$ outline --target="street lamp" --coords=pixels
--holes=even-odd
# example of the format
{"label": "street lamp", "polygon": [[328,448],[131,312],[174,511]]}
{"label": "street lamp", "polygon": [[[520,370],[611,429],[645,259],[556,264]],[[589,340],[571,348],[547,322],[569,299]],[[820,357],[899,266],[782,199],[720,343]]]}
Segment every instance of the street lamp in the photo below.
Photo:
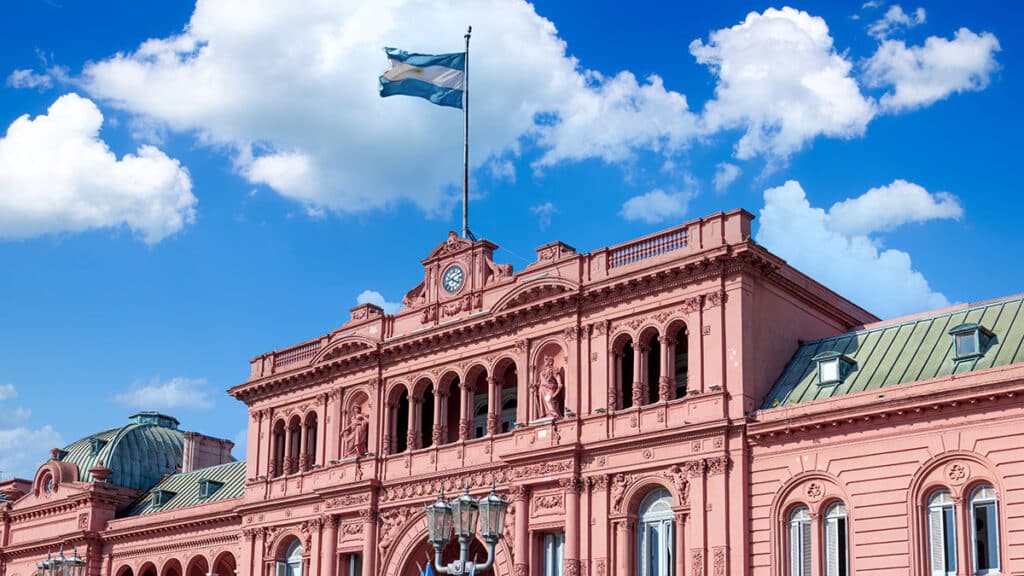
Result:
{"label": "street lamp", "polygon": [[[478,500],[470,497],[468,485],[464,494],[446,503],[442,488],[438,501],[426,506],[426,512],[428,528],[428,539],[435,551],[435,565],[439,573],[459,576],[489,569],[493,566],[495,545],[503,534],[505,512],[509,503],[497,495],[493,483],[490,494]],[[486,562],[482,564],[468,561],[469,546],[475,535],[478,519],[480,523],[480,535],[487,544],[488,554]],[[460,548],[459,558],[445,566],[441,566],[441,554],[450,540],[453,529],[458,539]]]}
{"label": "street lamp", "polygon": [[84,560],[77,555],[77,548],[73,552],[73,556],[69,558],[65,557],[63,553],[63,546],[62,544],[57,556],[51,558],[49,551],[46,560],[40,562],[36,565],[40,572],[40,576],[82,576],[86,563]]}

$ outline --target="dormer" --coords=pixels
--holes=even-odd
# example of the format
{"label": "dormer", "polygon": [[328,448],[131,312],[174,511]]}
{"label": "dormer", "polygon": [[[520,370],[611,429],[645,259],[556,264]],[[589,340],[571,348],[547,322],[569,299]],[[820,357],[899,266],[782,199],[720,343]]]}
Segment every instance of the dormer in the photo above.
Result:
{"label": "dormer", "polygon": [[98,455],[103,448],[107,445],[107,441],[99,438],[90,438],[90,451],[93,456]]}
{"label": "dormer", "polygon": [[964,323],[953,328],[948,332],[953,338],[953,361],[957,362],[982,357],[995,333],[976,323]]}
{"label": "dormer", "polygon": [[212,480],[203,478],[198,481],[199,491],[199,497],[204,499],[210,497],[223,486],[222,482]]}
{"label": "dormer", "polygon": [[848,375],[852,370],[856,362],[851,358],[841,353],[834,351],[824,351],[814,356],[811,360],[817,362],[818,378],[818,384],[822,386],[836,385],[843,382]]}
{"label": "dormer", "polygon": [[154,507],[160,507],[166,504],[178,494],[168,490],[160,489],[152,490],[152,503]]}

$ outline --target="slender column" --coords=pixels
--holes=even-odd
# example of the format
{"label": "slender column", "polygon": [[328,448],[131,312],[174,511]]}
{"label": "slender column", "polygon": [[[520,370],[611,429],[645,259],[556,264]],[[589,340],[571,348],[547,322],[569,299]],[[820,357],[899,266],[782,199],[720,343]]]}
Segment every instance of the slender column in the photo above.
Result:
{"label": "slender column", "polygon": [[644,384],[645,366],[647,347],[643,344],[639,342],[633,342],[634,353],[633,362],[634,363],[633,374],[633,388],[632,392],[633,406],[637,407],[646,403],[646,389]]}
{"label": "slender column", "polygon": [[304,419],[299,425],[300,433],[298,466],[298,471],[305,471],[309,463],[308,446],[308,431],[309,427],[307,422]]}
{"label": "slender column", "polygon": [[293,435],[297,432],[290,425],[286,426],[285,441],[285,455],[284,470],[285,474],[289,474],[294,471],[292,462],[295,455],[292,452],[294,442],[293,441]]}
{"label": "slender column", "polygon": [[512,497],[515,508],[515,512],[514,571],[515,576],[526,576],[529,572],[529,534],[528,529],[529,507],[529,488],[525,486],[515,486],[512,490]]}
{"label": "slender column", "polygon": [[325,518],[324,531],[323,553],[321,557],[322,567],[321,576],[336,576],[338,529],[340,517],[336,515],[330,515]]}
{"label": "slender column", "polygon": [[675,339],[663,335],[660,339],[661,346],[660,365],[659,392],[659,401],[663,402],[673,399],[674,393],[674,361]]}
{"label": "slender column", "polygon": [[464,441],[472,438],[472,422],[469,418],[473,411],[473,402],[474,390],[470,389],[474,387],[467,382],[461,386],[460,395],[460,418],[459,439]]}
{"label": "slender column", "polygon": [[[435,389],[435,395],[433,409],[432,445],[437,446],[441,444],[442,438],[442,433],[445,427],[442,418],[446,418],[447,414],[447,406],[448,394],[445,392],[441,392]],[[442,410],[443,403],[445,410]]]}
{"label": "slender column", "polygon": [[564,571],[566,575],[579,574],[580,515],[579,510],[581,481],[577,478],[570,478],[560,481],[564,491],[566,516],[565,529]]}
{"label": "slender column", "polygon": [[420,431],[422,424],[422,419],[421,408],[422,398],[418,397],[412,397],[409,402],[410,412],[408,416],[408,420],[410,424],[407,434],[407,450],[410,451],[419,447],[421,434]]}
{"label": "slender column", "polygon": [[501,395],[503,382],[500,378],[492,377],[488,377],[488,384],[489,388],[488,399],[487,434],[492,436],[498,434],[501,429]]}
{"label": "slender column", "polygon": [[676,521],[675,532],[675,551],[676,569],[675,574],[680,575],[685,575],[686,541],[685,535],[686,513],[682,512],[677,512],[675,517]]}
{"label": "slender column", "polygon": [[359,511],[363,522],[363,549],[362,553],[363,571],[363,576],[377,576],[376,566],[377,536],[377,512],[371,509],[364,509]]}
{"label": "slender column", "polygon": [[612,377],[607,380],[610,384],[608,391],[607,405],[606,410],[611,411],[621,408],[622,404],[621,396],[623,387],[622,376],[622,369],[623,355],[619,352],[612,352],[613,362],[613,372]]}
{"label": "slender column", "polygon": [[627,576],[633,573],[633,540],[630,536],[630,528],[628,519],[622,519],[617,523],[616,530],[616,575],[622,575]]}
{"label": "slender column", "polygon": [[381,454],[386,455],[391,454],[393,450],[393,438],[395,438],[395,425],[397,404],[388,403],[383,411],[382,415],[384,419],[383,426],[384,433],[383,433]]}

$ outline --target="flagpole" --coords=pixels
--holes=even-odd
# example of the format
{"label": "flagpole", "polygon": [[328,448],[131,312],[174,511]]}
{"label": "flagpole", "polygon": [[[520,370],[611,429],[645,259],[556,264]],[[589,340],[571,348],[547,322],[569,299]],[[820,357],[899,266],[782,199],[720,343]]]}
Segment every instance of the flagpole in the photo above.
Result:
{"label": "flagpole", "polygon": [[470,25],[465,35],[464,90],[464,163],[463,186],[462,234],[462,238],[469,238],[472,236],[468,226],[468,175],[469,153],[469,46],[472,29]]}

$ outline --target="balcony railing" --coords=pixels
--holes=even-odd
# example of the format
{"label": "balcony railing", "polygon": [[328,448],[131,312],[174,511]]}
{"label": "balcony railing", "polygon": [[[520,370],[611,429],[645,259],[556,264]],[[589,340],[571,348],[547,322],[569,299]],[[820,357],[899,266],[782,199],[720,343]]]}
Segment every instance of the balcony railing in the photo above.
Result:
{"label": "balcony railing", "polygon": [[313,358],[321,347],[321,340],[316,341],[280,352],[275,355],[274,362],[275,367],[282,367],[299,362],[307,361]]}
{"label": "balcony railing", "polygon": [[614,248],[609,252],[608,268],[615,268],[635,263],[689,246],[689,227],[682,227],[669,230],[655,236],[640,239]]}

